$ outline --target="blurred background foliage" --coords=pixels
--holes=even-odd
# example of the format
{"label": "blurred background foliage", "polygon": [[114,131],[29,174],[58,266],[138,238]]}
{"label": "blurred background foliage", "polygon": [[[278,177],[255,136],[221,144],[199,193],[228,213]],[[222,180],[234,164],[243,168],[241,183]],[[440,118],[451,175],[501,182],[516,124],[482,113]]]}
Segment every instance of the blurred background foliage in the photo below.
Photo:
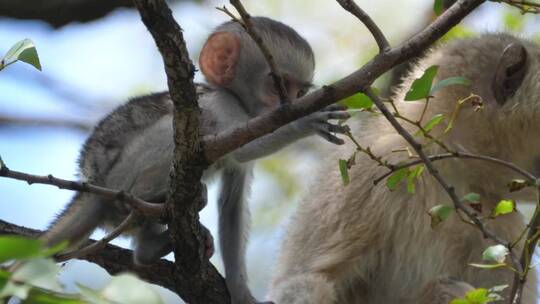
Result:
{"label": "blurred background foliage", "polygon": [[[24,38],[32,38],[37,48],[44,71],[38,72],[28,65],[12,65],[0,73],[0,153],[7,165],[16,170],[37,174],[53,174],[61,178],[74,179],[79,148],[95,123],[112,109],[130,97],[166,89],[166,80],[161,58],[134,8],[120,7],[94,20],[82,23],[72,22],[67,24],[10,18],[7,2],[0,0],[0,53],[4,53],[16,42]],[[247,259],[251,287],[259,298],[264,297],[283,230],[283,225],[302,193],[309,190],[309,185],[327,149],[335,148],[315,137],[301,142],[257,163],[250,207],[253,219]],[[373,39],[361,24],[334,1],[308,1],[245,0],[244,4],[252,15],[266,15],[291,25],[311,43],[316,54],[317,68],[315,84],[319,86],[338,79],[357,69],[374,55],[377,49]],[[0,183],[0,218],[13,223],[43,230],[74,193],[40,185],[29,186],[17,181],[2,179]],[[420,30],[434,18],[432,0],[382,1],[357,0],[358,4],[370,14],[387,35],[392,44],[397,44]],[[532,15],[521,15],[517,9],[490,2],[485,4],[444,37],[443,41],[471,36],[488,31],[508,31],[540,41],[540,17]],[[195,64],[198,59],[198,53],[206,37],[216,25],[229,19],[215,8],[229,3],[213,1],[170,1],[176,20],[183,28],[189,51]],[[69,290],[75,290],[75,282],[97,288],[103,287],[110,278],[102,268],[82,261],[64,263],[60,278]],[[210,188],[208,207],[201,214],[202,221],[216,235],[215,181]],[[161,288],[157,288],[169,304],[178,301],[175,295]],[[383,89],[392,78],[386,75],[376,85]],[[128,247],[129,240],[121,239],[113,243]],[[219,251],[212,261],[220,268]],[[104,233],[96,232],[93,237],[100,237]],[[198,73],[195,80],[203,81]]]}

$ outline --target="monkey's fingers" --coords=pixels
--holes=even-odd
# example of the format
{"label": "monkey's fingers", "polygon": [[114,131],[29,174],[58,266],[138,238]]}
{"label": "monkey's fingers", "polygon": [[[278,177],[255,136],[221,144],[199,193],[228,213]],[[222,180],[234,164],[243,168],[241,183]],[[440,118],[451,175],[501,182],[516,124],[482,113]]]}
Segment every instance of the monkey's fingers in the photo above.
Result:
{"label": "monkey's fingers", "polygon": [[316,133],[327,141],[337,145],[342,145],[346,142],[344,140],[326,131],[325,131],[318,129],[317,129]]}
{"label": "monkey's fingers", "polygon": [[351,116],[351,114],[347,111],[333,111],[331,112],[323,112],[325,120],[333,120],[331,119],[340,120],[346,120],[350,118]]}
{"label": "monkey's fingers", "polygon": [[338,104],[334,104],[329,106],[320,111],[327,112],[345,111],[346,111],[348,106]]}

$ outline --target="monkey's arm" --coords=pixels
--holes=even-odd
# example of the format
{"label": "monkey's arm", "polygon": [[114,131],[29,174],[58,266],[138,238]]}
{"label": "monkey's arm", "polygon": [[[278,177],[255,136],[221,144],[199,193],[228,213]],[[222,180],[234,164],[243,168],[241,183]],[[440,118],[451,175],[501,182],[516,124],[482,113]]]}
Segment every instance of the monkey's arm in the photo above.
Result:
{"label": "monkey's arm", "polygon": [[344,134],[350,129],[347,126],[329,123],[329,120],[347,119],[351,116],[346,112],[345,107],[337,106],[331,106],[321,111],[312,114],[290,123],[265,136],[259,138],[243,146],[232,152],[233,158],[240,162],[246,162],[267,156],[302,138],[315,134],[320,136],[332,143],[340,145],[344,143],[344,141],[331,133]]}

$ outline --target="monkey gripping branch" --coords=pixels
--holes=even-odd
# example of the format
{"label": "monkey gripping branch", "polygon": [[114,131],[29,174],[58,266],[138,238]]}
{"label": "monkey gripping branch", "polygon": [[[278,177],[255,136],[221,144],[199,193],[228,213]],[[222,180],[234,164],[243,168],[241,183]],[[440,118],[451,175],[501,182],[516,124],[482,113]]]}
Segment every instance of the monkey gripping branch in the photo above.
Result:
{"label": "monkey gripping branch", "polygon": [[[163,58],[168,82],[169,91],[175,106],[174,126],[175,152],[169,196],[167,207],[175,257],[174,271],[160,274],[170,277],[168,287],[175,291],[185,300],[191,303],[229,303],[230,299],[223,279],[204,255],[203,237],[198,219],[198,211],[204,203],[204,188],[201,182],[202,173],[210,164],[229,152],[290,122],[319,110],[341,99],[356,93],[369,86],[373,81],[393,67],[419,54],[448,31],[468,14],[485,1],[479,0],[464,0],[458,1],[426,28],[416,35],[395,48],[389,48],[383,34],[367,14],[359,12],[358,7],[351,7],[347,1],[340,1],[364,22],[368,22],[368,27],[373,34],[381,49],[380,53],[360,69],[338,81],[303,97],[293,104],[287,104],[272,112],[264,114],[251,120],[243,127],[224,131],[218,135],[200,138],[199,133],[200,111],[197,104],[197,96],[193,82],[194,68],[189,58],[180,27],[174,20],[170,10],[163,0],[133,0],[143,21],[154,38]],[[163,283],[146,276],[150,282]],[[133,269],[126,266],[127,270]]]}

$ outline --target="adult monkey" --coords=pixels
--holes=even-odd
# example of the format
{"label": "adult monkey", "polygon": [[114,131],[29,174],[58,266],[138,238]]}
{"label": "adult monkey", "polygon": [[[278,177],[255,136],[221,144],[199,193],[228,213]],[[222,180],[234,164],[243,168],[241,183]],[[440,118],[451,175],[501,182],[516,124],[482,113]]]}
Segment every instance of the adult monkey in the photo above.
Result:
{"label": "adult monkey", "polygon": [[[80,167],[82,180],[98,185],[123,190],[148,201],[156,203],[165,203],[170,169],[173,155],[173,105],[167,92],[136,98],[119,107],[100,122],[86,142],[81,152]],[[268,155],[297,140],[316,133],[333,143],[340,144],[345,142],[331,133],[345,133],[346,127],[329,123],[333,119],[345,119],[349,117],[342,107],[335,106],[313,114],[284,126],[273,132],[241,147],[222,158],[205,172],[205,179],[221,174],[222,182],[219,198],[219,234],[226,275],[226,280],[233,302],[242,304],[256,302],[248,289],[245,265],[245,249],[249,222],[247,198],[251,181],[253,161]],[[242,125],[255,116],[278,107],[280,103],[268,65],[260,50],[240,25],[235,22],[226,22],[216,28],[205,43],[200,56],[200,67],[209,84],[209,88],[199,87],[199,101],[202,111],[202,131],[204,135],[215,134],[225,129]],[[283,78],[288,97],[292,101],[304,95],[311,85],[314,69],[314,56],[310,46],[297,32],[282,23],[263,17],[252,17],[253,25],[270,51]],[[108,201],[102,197],[91,193],[78,193],[49,229],[41,238],[47,245],[53,245],[67,239],[73,247],[84,239],[97,227],[111,228],[117,226],[128,215],[129,210],[119,202]],[[171,251],[170,237],[165,225],[148,220],[141,221],[130,233],[134,236],[136,245],[134,259],[137,264],[149,264]],[[212,238],[207,235],[208,256],[213,253]]]}
{"label": "adult monkey", "polygon": [[[431,207],[449,201],[447,194],[431,175],[424,173],[417,182],[415,195],[409,194],[403,185],[391,192],[384,183],[374,186],[372,181],[388,171],[364,155],[359,155],[350,173],[350,184],[345,188],[335,167],[338,158],[347,158],[348,149],[339,149],[326,163],[331,167],[324,170],[324,176],[315,182],[307,198],[302,201],[292,218],[282,248],[272,286],[271,297],[277,304],[310,303],[413,304],[445,304],[474,287],[490,287],[503,284],[512,284],[514,274],[507,270],[481,270],[467,265],[481,260],[482,251],[495,243],[484,238],[478,229],[463,222],[455,214],[435,229],[431,228],[427,212]],[[411,84],[430,65],[439,65],[438,80],[454,76],[464,76],[472,81],[472,86],[451,86],[437,92],[424,116],[426,121],[438,113],[450,117],[458,100],[468,96],[471,92],[481,95],[484,101],[484,110],[475,113],[471,104],[464,104],[451,131],[441,139],[449,149],[491,156],[512,162],[539,176],[540,172],[540,122],[540,47],[534,43],[503,34],[491,34],[472,39],[456,41],[433,51],[418,63],[395,94],[396,105],[402,115],[415,119],[420,118],[425,103],[401,102]],[[461,194],[476,192],[481,195],[482,215],[486,217],[500,200],[509,196],[506,184],[516,175],[505,167],[479,160],[448,159],[433,163],[441,175]],[[381,115],[359,122],[356,133],[361,144],[369,147],[377,155],[384,155],[392,165],[408,159],[405,153],[391,153],[393,149],[407,146],[406,142]],[[513,213],[487,221],[486,226],[500,237],[510,241],[517,240],[525,227],[521,214]],[[533,304],[537,301],[536,273],[530,272],[522,303]],[[438,145],[433,144],[424,148],[428,154],[445,153]],[[440,135],[445,128],[441,125],[433,130],[435,136]],[[523,200],[533,198],[523,191],[518,193]],[[417,132],[411,125],[404,125],[411,133]],[[515,248],[521,251],[522,243]]]}

